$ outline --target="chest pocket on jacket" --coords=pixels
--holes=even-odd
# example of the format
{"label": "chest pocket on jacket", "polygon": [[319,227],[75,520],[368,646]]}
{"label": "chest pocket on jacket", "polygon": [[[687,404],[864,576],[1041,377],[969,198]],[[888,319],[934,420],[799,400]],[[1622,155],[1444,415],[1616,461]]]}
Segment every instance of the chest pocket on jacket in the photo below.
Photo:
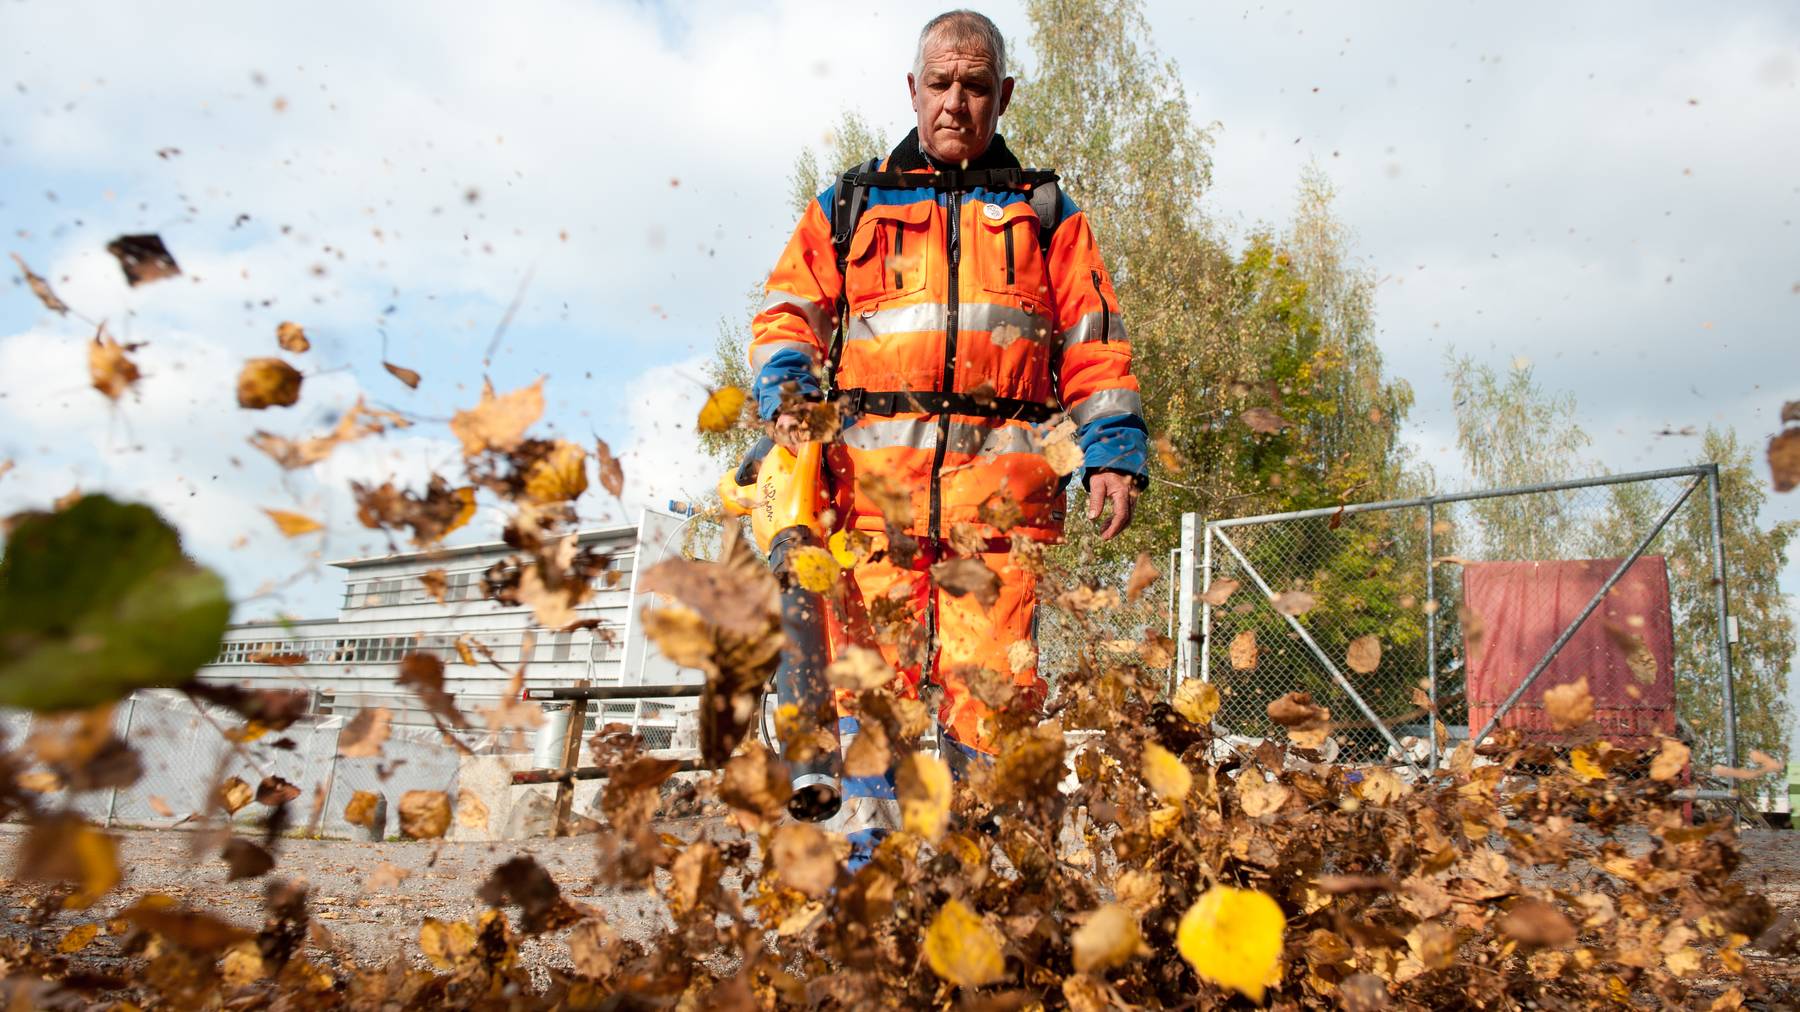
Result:
{"label": "chest pocket on jacket", "polygon": [[926,287],[938,251],[931,240],[931,219],[935,204],[929,200],[902,205],[879,205],[868,207],[862,215],[848,251],[846,270],[847,300],[852,309],[919,292]]}
{"label": "chest pocket on jacket", "polygon": [[1038,238],[1038,220],[1028,203],[1022,201],[1004,205],[974,203],[975,234],[981,239],[978,259],[981,284],[985,291],[1016,297],[1036,306],[1047,305],[1051,300],[1046,267]]}

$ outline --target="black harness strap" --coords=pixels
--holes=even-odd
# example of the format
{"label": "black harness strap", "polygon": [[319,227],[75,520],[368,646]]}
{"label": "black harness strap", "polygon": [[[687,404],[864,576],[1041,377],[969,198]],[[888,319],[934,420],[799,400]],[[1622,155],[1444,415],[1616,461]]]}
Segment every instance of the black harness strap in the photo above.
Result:
{"label": "black harness strap", "polygon": [[903,413],[950,414],[1020,420],[1040,425],[1056,415],[1057,410],[1044,403],[1006,398],[980,397],[966,393],[950,393],[931,391],[870,391],[860,387],[840,391],[837,399],[842,409],[849,415],[891,416]]}
{"label": "black harness strap", "polygon": [[[929,173],[878,170],[882,159],[874,158],[842,174],[835,189],[832,213],[832,238],[840,286],[836,307],[835,329],[826,363],[825,386],[828,398],[835,390],[848,317],[847,268],[850,244],[866,206],[870,187],[896,189],[929,188],[945,191],[967,191],[977,189],[1028,191],[1030,204],[1039,222],[1038,241],[1042,255],[1048,260],[1053,237],[1061,219],[1059,177],[1054,171],[1017,168],[946,170]],[[1050,410],[1027,402],[1012,402],[1023,406],[1020,411]],[[991,414],[986,409],[952,412],[973,415]],[[904,410],[950,410],[942,409],[900,408]],[[1002,416],[1028,419],[1024,414]]]}

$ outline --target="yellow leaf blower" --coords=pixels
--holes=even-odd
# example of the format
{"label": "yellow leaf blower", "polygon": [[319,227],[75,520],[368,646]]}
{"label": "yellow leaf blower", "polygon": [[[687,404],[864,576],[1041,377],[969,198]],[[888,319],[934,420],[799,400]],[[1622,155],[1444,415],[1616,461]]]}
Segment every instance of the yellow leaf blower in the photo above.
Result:
{"label": "yellow leaf blower", "polygon": [[834,693],[825,673],[828,662],[825,604],[820,594],[807,590],[793,574],[787,560],[798,548],[823,546],[825,535],[821,518],[827,506],[821,479],[821,443],[809,440],[793,453],[764,436],[745,455],[737,470],[722,477],[717,488],[727,514],[750,517],[754,540],[764,552],[781,585],[781,619],[786,641],[775,677],[778,723],[792,729],[782,735],[815,735],[814,724],[826,733],[807,761],[790,763],[793,793],[787,807],[797,819],[820,822],[834,816],[841,806],[841,758]]}

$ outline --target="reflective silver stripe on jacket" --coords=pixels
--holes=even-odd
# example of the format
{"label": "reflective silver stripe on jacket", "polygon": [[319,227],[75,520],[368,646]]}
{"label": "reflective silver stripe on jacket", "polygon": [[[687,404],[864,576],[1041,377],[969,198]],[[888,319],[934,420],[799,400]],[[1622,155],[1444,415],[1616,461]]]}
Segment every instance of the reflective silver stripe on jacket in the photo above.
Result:
{"label": "reflective silver stripe on jacket", "polygon": [[[936,450],[938,423],[934,415],[913,419],[872,418],[864,420],[841,433],[840,438],[847,447],[866,451],[895,449]],[[1039,453],[1040,448],[1030,428],[1024,425],[1011,424],[994,427],[953,422],[949,429],[947,452],[988,458],[1013,453]]]}
{"label": "reflective silver stripe on jacket", "polygon": [[787,350],[798,350],[816,363],[818,355],[816,347],[808,342],[796,340],[771,340],[754,345],[749,352],[752,374],[759,373],[772,357],[779,352]]}
{"label": "reflective silver stripe on jacket", "polygon": [[1127,389],[1105,389],[1095,392],[1070,409],[1070,417],[1079,425],[1085,425],[1091,420],[1118,415],[1143,415],[1142,397],[1139,391]]}
{"label": "reflective silver stripe on jacket", "polygon": [[[866,340],[896,334],[941,331],[948,327],[947,310],[945,304],[929,302],[852,314],[846,333],[846,341]],[[1048,318],[1017,307],[990,303],[968,303],[959,306],[958,332],[992,332],[1002,327],[1016,328],[1018,337],[1048,345],[1051,323]]]}
{"label": "reflective silver stripe on jacket", "polygon": [[810,300],[790,292],[779,290],[770,290],[758,314],[777,308],[787,308],[805,319],[815,338],[821,347],[828,345],[834,329],[828,311]]}
{"label": "reflective silver stripe on jacket", "polygon": [[1123,320],[1117,314],[1110,311],[1095,311],[1083,315],[1079,321],[1062,332],[1059,337],[1062,348],[1066,350],[1078,344],[1091,341],[1099,341],[1104,334],[1106,340],[1123,342],[1128,340]]}

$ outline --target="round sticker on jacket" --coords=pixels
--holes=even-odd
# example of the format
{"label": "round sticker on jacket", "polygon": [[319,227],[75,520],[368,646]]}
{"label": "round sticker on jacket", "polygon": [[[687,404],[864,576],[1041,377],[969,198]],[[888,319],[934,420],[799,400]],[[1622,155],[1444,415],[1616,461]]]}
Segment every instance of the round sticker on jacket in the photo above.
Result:
{"label": "round sticker on jacket", "polygon": [[994,220],[998,220],[1003,216],[1003,211],[1000,205],[992,203],[985,204],[983,212],[987,218]]}

